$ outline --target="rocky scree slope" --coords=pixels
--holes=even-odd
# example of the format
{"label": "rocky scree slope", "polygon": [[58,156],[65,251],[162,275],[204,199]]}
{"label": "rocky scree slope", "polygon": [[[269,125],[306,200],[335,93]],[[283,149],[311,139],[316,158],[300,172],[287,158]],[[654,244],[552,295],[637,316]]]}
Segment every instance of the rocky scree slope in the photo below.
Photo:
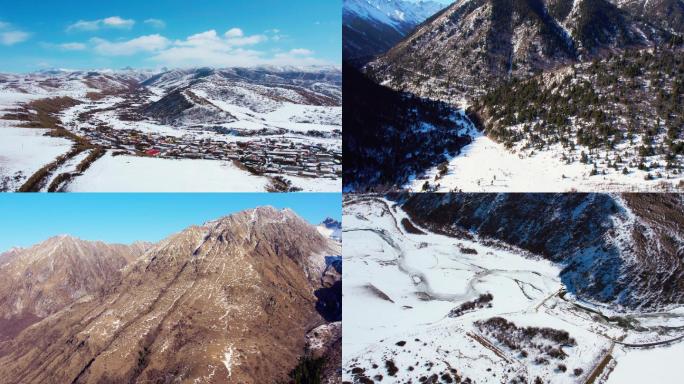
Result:
{"label": "rocky scree slope", "polygon": [[0,332],[0,341],[14,337],[26,327],[69,306],[80,299],[103,293],[121,277],[121,269],[139,257],[151,246],[147,243],[135,243],[131,245],[110,244],[86,241],[67,236],[58,236],[26,249],[16,249],[4,254],[0,263]]}
{"label": "rocky scree slope", "polygon": [[77,383],[164,382],[175,380],[224,383],[285,381],[304,352],[307,332],[325,323],[315,309],[314,290],[320,286],[320,277],[325,267],[324,255],[340,254],[339,244],[324,237],[315,228],[290,211],[264,207],[234,214],[200,226],[191,227],[157,244],[142,257],[125,268],[120,283],[90,300],[83,300],[27,329],[16,338],[0,345],[0,374],[8,383],[40,383],[48,381]]}

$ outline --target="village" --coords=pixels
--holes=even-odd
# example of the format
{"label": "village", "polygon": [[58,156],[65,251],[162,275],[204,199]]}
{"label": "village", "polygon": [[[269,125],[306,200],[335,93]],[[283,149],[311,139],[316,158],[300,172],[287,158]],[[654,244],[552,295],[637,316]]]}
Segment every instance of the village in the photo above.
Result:
{"label": "village", "polygon": [[342,175],[342,150],[332,150],[320,144],[306,143],[299,143],[278,138],[269,138],[263,137],[243,142],[229,142],[197,137],[191,133],[180,137],[168,136],[155,133],[144,133],[138,130],[122,129],[115,129],[105,126],[94,128],[82,128],[78,131],[93,144],[115,150],[114,155],[121,155],[125,154],[176,159],[196,159],[234,161],[239,162],[254,174],[265,174],[337,179]]}

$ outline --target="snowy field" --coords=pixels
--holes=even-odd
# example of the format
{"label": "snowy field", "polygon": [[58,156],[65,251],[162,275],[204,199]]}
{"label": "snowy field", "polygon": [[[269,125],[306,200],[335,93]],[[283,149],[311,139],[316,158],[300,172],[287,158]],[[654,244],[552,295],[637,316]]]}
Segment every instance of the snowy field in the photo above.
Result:
{"label": "snowy field", "polygon": [[590,176],[593,166],[576,162],[569,164],[562,160],[560,150],[548,150],[536,152],[532,155],[518,153],[508,150],[501,144],[495,142],[486,136],[478,133],[471,144],[463,149],[460,155],[450,159],[447,174],[436,180],[439,170],[435,167],[427,171],[424,175],[412,179],[404,188],[414,191],[421,191],[426,180],[433,186],[440,185],[435,191],[492,192],[592,192],[601,191],[605,192],[656,191],[664,190],[661,183],[669,184],[670,188],[677,186],[684,177],[645,181],[646,171],[633,171],[627,175],[617,172],[601,175]]}
{"label": "snowy field", "polygon": [[126,156],[113,156],[109,153],[95,162],[82,176],[77,177],[66,187],[69,192],[209,192],[263,192],[269,184],[269,179],[265,177],[255,176],[244,170],[238,168],[230,162],[224,162],[205,160],[179,160]]}
{"label": "snowy field", "polygon": [[[215,106],[231,114],[237,119],[208,123],[202,120],[203,116],[194,116],[188,125],[166,124],[140,114],[140,107],[158,100],[175,88],[162,89],[151,86],[139,93],[127,93],[132,75],[139,81],[153,73],[113,72],[102,72],[112,76],[92,76],[84,72],[64,71],[57,73],[35,73],[24,75],[8,75],[9,81],[0,84],[0,117],[34,100],[65,96],[77,99],[81,103],[61,111],[57,116],[62,126],[80,136],[88,136],[83,129],[106,127],[116,130],[139,131],[160,141],[159,136],[171,136],[177,139],[179,147],[201,145],[203,140],[231,142],[250,142],[268,139],[286,143],[317,145],[337,153],[341,152],[342,140],[340,136],[342,115],[341,107],[305,105],[309,100],[292,90],[245,83],[230,87],[222,82],[200,85],[192,91],[197,96],[203,96]],[[68,186],[68,191],[216,191],[227,192],[263,191],[272,183],[269,177],[253,175],[230,162],[218,160],[178,160],[122,157],[117,159],[108,155],[96,161],[86,173],[73,179]],[[5,129],[0,134],[0,188],[14,191],[43,166],[53,161],[73,144],[65,140],[42,137],[46,130],[19,130],[15,121],[0,120],[0,128]],[[341,179],[294,177],[282,175],[303,191],[332,192],[341,190]],[[76,166],[89,154],[85,152],[73,159],[69,159],[40,183],[46,187],[61,175],[73,173]],[[90,137],[91,141],[108,149],[114,148],[108,140]],[[191,71],[189,77],[180,79],[184,85],[193,76]],[[227,128],[227,132],[219,131],[220,127]],[[283,93],[286,98],[279,98],[278,93]],[[333,90],[339,87],[328,85]]]}
{"label": "snowy field", "polygon": [[607,384],[642,383],[677,384],[682,383],[682,375],[676,362],[684,355],[684,343],[680,343],[655,349],[628,349],[619,351],[615,355],[617,364],[607,380]]}
{"label": "snowy field", "polygon": [[39,98],[38,96],[12,91],[0,89],[0,113],[16,107],[19,103],[23,103]]}
{"label": "snowy field", "polygon": [[[391,201],[372,197],[356,197],[344,206],[344,287],[345,325],[343,329],[343,380],[362,383],[365,377],[376,382],[403,383],[434,375],[448,382],[442,375],[482,383],[532,382],[538,377],[545,383],[585,383],[593,376],[607,371],[605,362],[611,361],[623,370],[634,369],[630,359],[636,348],[622,356],[624,340],[642,340],[659,341],[670,339],[671,335],[659,335],[655,331],[666,324],[672,326],[684,318],[675,310],[662,316],[630,314],[647,331],[622,328],[600,314],[601,308],[584,303],[578,305],[570,294],[565,294],[559,275],[560,267],[527,252],[493,243],[448,237],[412,225],[424,234],[411,233],[403,222],[409,220],[405,213]],[[480,325],[494,318],[502,318],[520,330],[520,335],[532,334],[529,340],[521,336],[513,339],[518,347],[512,348],[506,342],[507,335],[516,334],[510,330],[499,336]],[[656,359],[668,349],[638,349],[638,353]],[[479,305],[466,306],[489,294],[492,300]],[[618,379],[611,378],[610,383],[629,383]]]}
{"label": "snowy field", "polygon": [[72,142],[66,139],[43,136],[49,130],[43,129],[21,128],[15,128],[0,126],[0,190],[6,190],[13,191],[17,189],[32,175],[42,167],[54,161],[57,157],[67,153],[72,148]]}
{"label": "snowy field", "polygon": [[335,179],[323,178],[312,178],[306,177],[285,175],[284,178],[292,182],[293,187],[301,188],[303,192],[333,192],[342,190],[342,178]]}

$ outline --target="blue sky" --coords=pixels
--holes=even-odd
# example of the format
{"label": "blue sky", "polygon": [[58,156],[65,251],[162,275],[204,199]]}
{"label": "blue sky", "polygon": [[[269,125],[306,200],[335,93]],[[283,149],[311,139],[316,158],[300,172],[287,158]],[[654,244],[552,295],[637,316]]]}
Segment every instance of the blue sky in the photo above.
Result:
{"label": "blue sky", "polygon": [[49,68],[89,69],[134,67],[147,68],[205,66],[300,65],[338,65],[341,61],[341,0],[136,0],[87,0],[63,0],[59,1],[3,1],[0,12],[0,72],[26,72]]}
{"label": "blue sky", "polygon": [[87,194],[72,193],[68,194],[0,194],[0,253],[14,246],[30,246],[55,235],[66,234],[88,240],[100,240],[112,243],[130,243],[137,240],[158,241],[193,224],[200,224],[235,212],[260,206],[269,205],[282,209],[290,208],[310,223],[318,224],[328,216],[341,221],[341,194],[330,193],[298,194],[291,193],[285,194],[252,193],[242,194]]}

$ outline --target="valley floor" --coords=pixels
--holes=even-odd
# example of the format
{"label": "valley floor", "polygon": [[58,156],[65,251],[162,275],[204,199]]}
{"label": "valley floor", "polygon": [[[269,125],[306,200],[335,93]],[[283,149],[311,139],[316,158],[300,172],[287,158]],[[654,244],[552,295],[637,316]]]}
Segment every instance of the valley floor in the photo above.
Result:
{"label": "valley floor", "polygon": [[[634,361],[662,360],[638,375],[657,370],[661,383],[677,383],[679,374],[671,363],[684,344],[670,341],[677,338],[684,316],[680,309],[654,314],[616,314],[603,307],[579,301],[565,291],[559,277],[560,267],[535,255],[495,242],[478,239],[476,235],[471,239],[454,238],[433,233],[414,224],[395,202],[371,196],[358,196],[346,200],[344,210],[344,296],[345,316],[343,356],[343,379],[352,382],[404,382],[434,378],[439,382],[468,378],[478,383],[533,382],[538,376],[545,383],[620,383],[643,365]],[[521,329],[519,336],[507,337],[511,332],[498,335],[481,324],[494,318],[502,318]],[[638,331],[607,319],[607,315],[628,319],[644,328]],[[570,341],[558,342],[563,331],[568,333]],[[489,294],[493,299],[478,302]],[[648,350],[641,347],[656,345]]]}
{"label": "valley floor", "polygon": [[[75,178],[64,187],[67,192],[151,192],[160,191],[183,192],[258,192],[267,190],[271,184],[271,180],[265,176],[254,175],[240,168],[230,161],[175,159],[127,156],[127,155],[113,156],[109,153],[93,164],[83,175]],[[301,177],[286,177],[291,181],[293,186],[300,188],[304,191],[332,191],[341,189],[341,180],[321,179],[313,179]]]}
{"label": "valley floor", "polygon": [[226,191],[245,192],[264,191],[270,183],[267,177],[253,175],[237,167],[230,162],[205,160],[168,159],[122,155],[114,157],[109,153],[93,164],[82,176],[78,176],[65,187],[68,192],[150,192],[159,191],[186,192],[222,192]]}
{"label": "valley floor", "polygon": [[[24,128],[26,122],[0,119],[0,191],[16,191],[33,179],[37,179],[36,189],[46,192],[52,186],[57,186],[59,190],[71,192],[145,192],[150,191],[173,192],[261,192],[273,190],[273,176],[280,176],[291,183],[291,187],[306,192],[329,192],[341,190],[341,178],[299,176],[270,174],[264,175],[256,174],[230,160],[151,157],[134,155],[134,150],[123,151],[111,149],[105,144],[99,143],[107,152],[102,156],[96,156],[91,162],[86,159],[94,150],[90,149],[72,153],[75,143],[69,139],[47,136],[53,128]],[[309,137],[302,135],[253,136],[241,137],[206,131],[196,131],[144,121],[138,122],[124,122],[115,117],[113,112],[105,113],[111,120],[97,122],[110,125],[114,130],[127,129],[120,134],[126,137],[133,130],[153,135],[163,135],[181,138],[194,137],[193,141],[210,140],[217,142],[259,142],[270,138],[304,145],[320,145],[327,148],[339,147],[342,139]],[[73,135],[82,136],[81,127],[93,127],[91,123],[84,124],[77,121],[80,114],[96,108],[111,107],[119,98],[111,98],[90,104],[80,104],[61,113],[59,118]],[[0,117],[22,107],[26,102],[48,96],[35,96],[0,91]],[[323,114],[314,107],[285,108],[285,116],[275,116],[286,122],[299,112],[305,116],[312,111]],[[310,123],[304,124],[290,123],[298,129],[318,126]],[[89,163],[84,171],[78,170],[85,162]],[[323,129],[332,130],[333,126],[321,125]],[[58,165],[48,170],[53,163]]]}
{"label": "valley floor", "polygon": [[593,166],[576,162],[567,165],[561,158],[560,152],[547,150],[538,152],[531,156],[523,155],[511,151],[481,133],[475,133],[472,144],[464,148],[461,154],[449,160],[448,173],[440,177],[438,167],[434,167],[421,176],[412,179],[404,188],[413,191],[422,191],[426,180],[435,191],[444,192],[451,191],[476,192],[567,192],[573,191],[584,192],[637,192],[676,190],[680,182],[684,181],[684,174],[677,178],[645,181],[646,172],[636,171],[626,175],[616,172],[605,175],[590,176]]}
{"label": "valley floor", "polygon": [[681,382],[681,374],[678,370],[672,368],[677,366],[677,362],[680,357],[684,355],[684,343],[679,343],[670,346],[666,346],[655,349],[632,349],[622,350],[614,354],[617,364],[607,380],[606,384],[620,384],[632,382],[639,383],[646,383],[650,382],[668,384],[672,384]]}

